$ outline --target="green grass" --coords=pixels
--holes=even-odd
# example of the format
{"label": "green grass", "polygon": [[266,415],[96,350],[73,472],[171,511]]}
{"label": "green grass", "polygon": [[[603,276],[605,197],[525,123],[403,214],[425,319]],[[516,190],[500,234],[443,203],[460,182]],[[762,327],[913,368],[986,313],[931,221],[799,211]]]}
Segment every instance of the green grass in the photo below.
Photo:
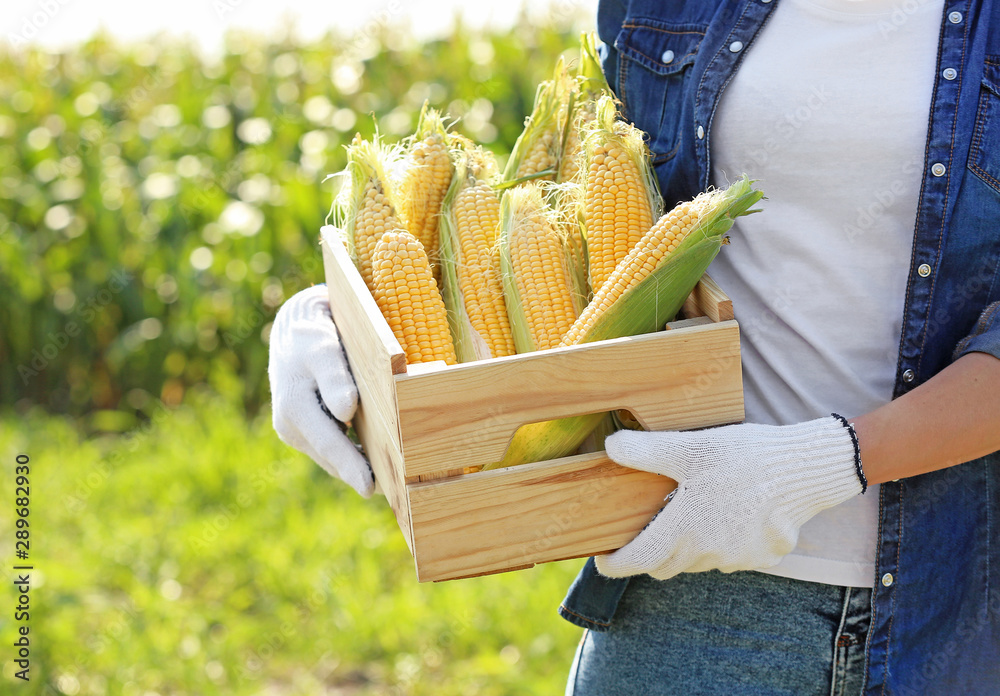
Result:
{"label": "green grass", "polygon": [[[251,420],[219,399],[189,395],[182,407],[169,411],[155,404],[145,425],[122,423],[117,415],[91,418],[87,435],[70,419],[33,409],[22,415],[7,412],[0,421],[4,501],[12,501],[15,455],[31,456],[31,561],[35,566],[31,602],[32,681],[6,693],[31,694],[359,694],[561,694],[580,631],[558,617],[555,609],[582,561],[552,564],[514,573],[443,583],[418,584],[405,543],[383,497],[365,500],[276,439],[266,412]],[[11,611],[0,618],[4,683],[13,678]],[[10,515],[0,518],[5,567],[13,566]],[[123,433],[104,434],[92,428],[130,426]]]}

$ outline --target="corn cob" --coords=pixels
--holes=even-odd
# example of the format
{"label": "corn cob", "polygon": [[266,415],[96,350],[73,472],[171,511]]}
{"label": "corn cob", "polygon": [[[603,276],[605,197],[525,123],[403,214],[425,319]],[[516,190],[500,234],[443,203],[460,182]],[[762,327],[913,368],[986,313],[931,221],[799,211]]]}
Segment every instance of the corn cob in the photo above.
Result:
{"label": "corn cob", "polygon": [[501,203],[502,226],[500,248],[505,298],[517,353],[556,347],[576,318],[573,296],[573,287],[567,264],[566,250],[537,185],[529,183],[506,192]]}
{"label": "corn cob", "polygon": [[[399,214],[408,231],[421,242],[433,266],[437,266],[439,217],[442,202],[450,184],[453,170],[449,149],[448,136],[440,114],[425,103],[420,115],[415,133],[411,137],[411,142],[406,158],[406,167],[399,189]],[[435,271],[435,277],[439,277],[439,271]]]}
{"label": "corn cob", "polygon": [[557,169],[561,140],[561,132],[559,126],[559,109],[569,89],[568,76],[561,58],[557,65],[554,79],[540,83],[537,89],[532,112],[525,122],[525,128],[515,143],[503,175],[504,182],[510,184],[531,178],[554,180]]}
{"label": "corn cob", "polygon": [[497,168],[491,154],[478,149],[457,153],[455,174],[444,203],[441,220],[441,263],[443,271],[443,292],[460,362],[514,354],[515,348],[505,305],[500,270],[498,239],[500,216],[500,200],[487,181]]}
{"label": "corn cob", "polygon": [[451,365],[457,362],[444,304],[435,284],[427,257],[420,242],[408,232],[401,230],[384,232],[375,247],[373,262],[373,294],[379,307],[406,354],[408,363],[442,360]]}
{"label": "corn cob", "polygon": [[563,339],[562,344],[569,345],[659,330],[680,308],[724,243],[724,236],[738,216],[756,212],[750,208],[764,196],[752,187],[752,182],[744,176],[728,188],[704,193],[690,201],[680,203],[658,221],[620,263]]}
{"label": "corn cob", "polygon": [[337,221],[344,230],[347,247],[367,286],[372,290],[372,259],[376,244],[383,233],[392,230],[404,229],[396,213],[394,202],[394,192],[386,171],[394,154],[381,144],[377,137],[371,141],[362,141],[359,134],[347,149],[348,168],[351,178],[351,184],[347,197],[342,200]]}
{"label": "corn cob", "polygon": [[640,131],[624,121],[616,120],[616,110],[611,97],[603,97],[598,103],[595,125],[586,136],[587,167],[584,200],[584,222],[588,239],[590,282],[595,294],[599,291],[616,266],[649,230],[659,213],[658,188],[650,167],[648,153]]}

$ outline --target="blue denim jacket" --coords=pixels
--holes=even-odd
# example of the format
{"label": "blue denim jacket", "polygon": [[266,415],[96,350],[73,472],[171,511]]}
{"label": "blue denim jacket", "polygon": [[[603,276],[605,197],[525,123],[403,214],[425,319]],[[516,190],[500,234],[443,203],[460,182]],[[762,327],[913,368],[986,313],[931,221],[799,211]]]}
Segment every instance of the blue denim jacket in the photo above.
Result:
{"label": "blue denim jacket", "polygon": [[[1000,357],[1000,0],[948,0],[943,14],[917,218],[915,229],[894,393],[895,398],[923,383],[964,353],[979,351]],[[868,638],[865,695],[886,694],[999,695],[1000,691],[1000,452],[937,472],[882,485],[871,628]],[[722,93],[779,0],[602,0],[597,17],[605,72],[629,119],[648,134],[655,169],[667,205],[695,195],[711,184],[710,141],[714,116]],[[607,630],[629,580],[600,577],[590,558],[569,591],[559,612],[567,620],[596,631]],[[884,32],[896,31],[919,0],[905,0],[884,24]]]}

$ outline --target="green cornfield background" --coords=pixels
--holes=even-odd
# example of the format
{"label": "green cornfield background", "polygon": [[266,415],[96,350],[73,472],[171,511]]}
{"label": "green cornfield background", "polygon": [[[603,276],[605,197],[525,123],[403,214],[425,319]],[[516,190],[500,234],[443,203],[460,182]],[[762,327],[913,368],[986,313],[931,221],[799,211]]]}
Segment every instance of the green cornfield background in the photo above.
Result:
{"label": "green cornfield background", "polygon": [[279,441],[271,428],[266,370],[268,330],[282,300],[323,278],[317,234],[331,204],[333,189],[323,178],[345,166],[343,147],[356,132],[397,140],[409,133],[424,100],[453,116],[457,129],[505,157],[522,127],[538,82],[548,76],[559,54],[574,56],[578,30],[594,20],[565,13],[541,26],[523,21],[509,33],[458,28],[446,39],[418,43],[399,27],[374,23],[361,32],[308,42],[230,34],[219,57],[173,38],[126,46],[102,36],[62,53],[0,50],[0,448],[4,607],[14,607],[14,466],[18,454],[31,458],[31,682],[16,680],[14,611],[0,611],[0,692],[14,694],[351,694],[560,694],[580,633],[554,612],[581,562],[573,561],[497,576],[436,584],[417,584],[409,554],[383,499],[364,500]]}

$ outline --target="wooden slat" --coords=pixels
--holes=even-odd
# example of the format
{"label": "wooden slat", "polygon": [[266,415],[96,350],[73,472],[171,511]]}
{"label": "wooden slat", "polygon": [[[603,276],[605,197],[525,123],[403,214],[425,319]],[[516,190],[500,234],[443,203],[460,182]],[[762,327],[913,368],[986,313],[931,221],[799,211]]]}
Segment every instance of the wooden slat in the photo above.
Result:
{"label": "wooden slat", "polygon": [[395,376],[406,478],[467,466],[483,465],[500,460],[516,429],[523,424],[583,414],[627,408],[645,428],[656,430],[694,428],[743,420],[743,409],[738,324],[732,321],[692,327],[446,367],[437,371],[413,376]]}
{"label": "wooden slat", "polygon": [[365,445],[365,454],[371,464],[374,475],[396,517],[397,522],[412,553],[413,543],[409,513],[407,492],[400,474],[403,468],[401,452],[384,436],[388,426],[376,414],[370,414],[361,403],[352,422],[360,439]]}
{"label": "wooden slat", "polygon": [[[396,451],[402,451],[397,411],[393,375],[405,371],[405,354],[382,315],[333,227],[327,226],[321,230],[325,272],[332,313],[347,354],[353,378],[358,388],[360,401],[369,412],[377,411],[381,421],[387,426],[382,433],[372,432],[375,438],[388,438]],[[376,442],[363,441],[366,447],[374,447]]]}
{"label": "wooden slat", "polygon": [[706,273],[685,302],[682,311],[685,317],[707,316],[714,322],[731,320],[735,319],[732,302],[713,279]]}
{"label": "wooden slat", "polygon": [[668,322],[665,326],[665,330],[670,330],[690,327],[695,326],[703,326],[715,323],[708,316],[692,316],[694,317],[679,320],[672,322]]}
{"label": "wooden slat", "polygon": [[664,498],[675,486],[672,479],[616,465],[603,452],[478,473],[438,482],[408,485],[417,572],[419,581],[452,579],[505,571],[550,561],[593,555],[617,549],[633,538],[662,506]]}

